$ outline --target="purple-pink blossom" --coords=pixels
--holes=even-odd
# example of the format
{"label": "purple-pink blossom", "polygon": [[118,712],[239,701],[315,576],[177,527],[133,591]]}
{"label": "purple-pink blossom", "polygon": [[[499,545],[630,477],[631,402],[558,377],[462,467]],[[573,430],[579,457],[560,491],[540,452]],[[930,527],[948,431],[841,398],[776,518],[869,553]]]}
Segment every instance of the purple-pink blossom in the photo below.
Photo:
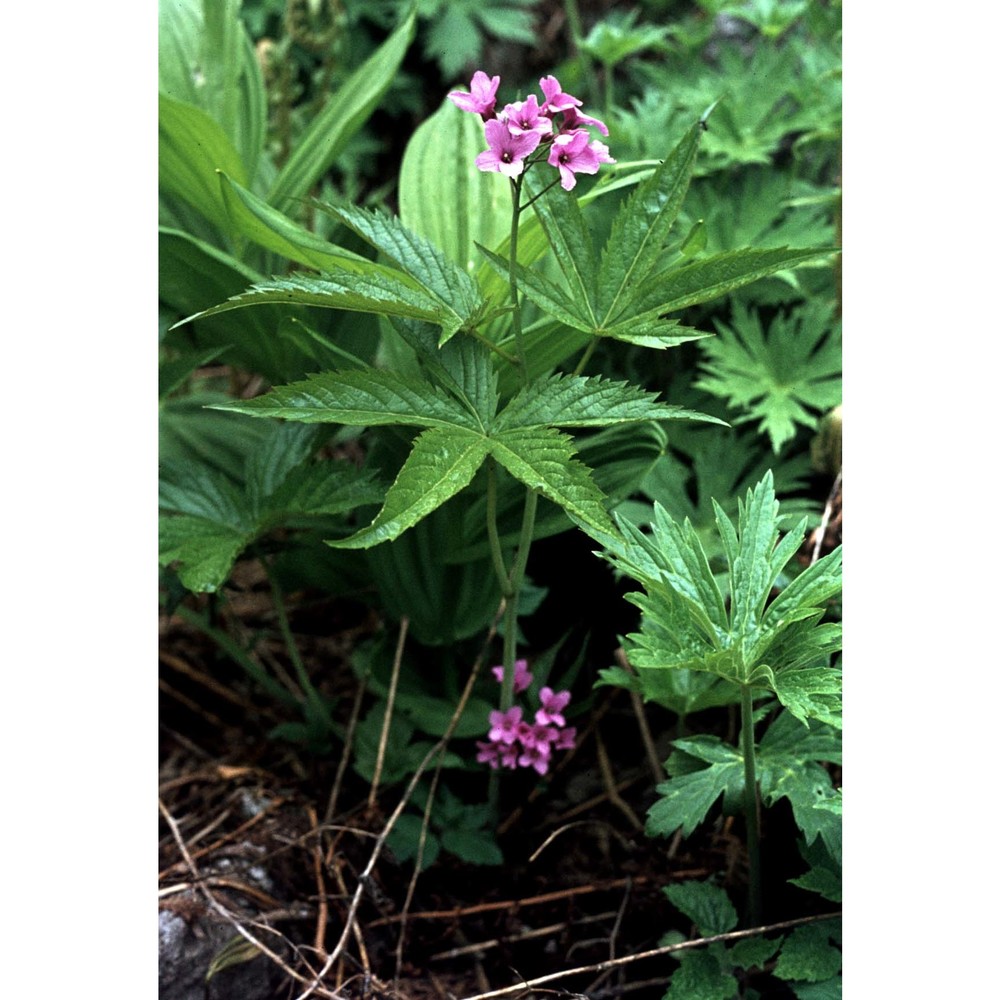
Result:
{"label": "purple-pink blossom", "polygon": [[[469,92],[453,91],[448,96],[460,109],[478,114],[483,119],[488,148],[475,158],[476,167],[485,172],[499,172],[514,180],[535,163],[545,161],[559,170],[561,187],[570,191],[576,184],[576,174],[595,174],[602,163],[615,163],[606,144],[591,139],[585,128],[593,127],[606,137],[609,131],[604,122],[581,111],[581,100],[563,91],[558,79],[551,75],[540,78],[539,83],[545,99],[541,105],[534,94],[508,104],[498,113],[496,107],[500,78],[479,70],[473,75]],[[539,156],[531,156],[540,147]]]}
{"label": "purple-pink blossom", "polygon": [[572,189],[576,183],[575,173],[595,174],[601,163],[611,163],[615,162],[610,156],[606,145],[597,140],[590,141],[589,134],[582,130],[571,131],[554,137],[547,163],[558,168],[561,176],[561,186],[567,191]]}
{"label": "purple-pink blossom", "polygon": [[552,133],[553,127],[551,118],[542,115],[535,94],[528,96],[525,100],[506,105],[503,111],[503,117],[506,122],[511,133],[516,135],[536,130],[542,136]]}
{"label": "purple-pink blossom", "polygon": [[[487,741],[477,741],[477,762],[488,764],[493,769],[503,768],[532,767],[540,776],[547,773],[554,750],[575,749],[576,728],[566,728],[563,712],[572,697],[569,691],[556,692],[546,685],[539,693],[540,706],[535,712],[534,725],[524,721],[522,705],[513,705],[505,711],[495,710],[489,713],[490,728]],[[515,688],[520,694],[530,686],[532,676],[527,672],[527,660],[516,660],[515,665]],[[498,681],[503,681],[503,667],[494,667],[492,672]]]}
{"label": "purple-pink blossom", "polygon": [[[527,670],[527,659],[519,659],[514,662],[514,670],[513,693],[517,694],[521,693],[529,687],[533,679],[533,675]],[[504,669],[502,665],[498,665],[491,668],[493,674],[498,682],[502,684],[504,675]]]}
{"label": "purple-pink blossom", "polygon": [[506,123],[495,118],[485,122],[485,131],[489,149],[478,155],[475,160],[476,167],[485,172],[492,171],[499,172],[511,178],[517,177],[524,169],[524,158],[536,149],[542,136],[534,130],[516,135],[511,132]]}
{"label": "purple-pink blossom", "polygon": [[542,688],[539,695],[542,707],[536,711],[535,716],[536,724],[545,726],[554,725],[561,727],[565,725],[565,719],[561,713],[568,703],[571,696],[568,690],[556,694],[552,689],[546,686]]}
{"label": "purple-pink blossom", "polygon": [[470,93],[455,91],[448,94],[449,99],[462,110],[479,114],[485,120],[493,118],[496,101],[496,95],[500,80],[499,76],[488,77],[483,71],[479,70],[474,73],[470,86]]}

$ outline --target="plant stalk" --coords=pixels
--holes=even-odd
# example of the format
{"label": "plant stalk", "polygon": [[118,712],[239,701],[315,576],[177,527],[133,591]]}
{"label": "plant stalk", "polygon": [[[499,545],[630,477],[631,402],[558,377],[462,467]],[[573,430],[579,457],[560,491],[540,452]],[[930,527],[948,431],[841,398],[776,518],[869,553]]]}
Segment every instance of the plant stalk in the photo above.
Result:
{"label": "plant stalk", "polygon": [[750,926],[760,925],[762,911],[760,851],[759,842],[759,803],[756,777],[752,687],[748,685],[741,685],[741,717],[742,724],[741,739],[744,762],[744,806],[749,864],[749,875],[748,922]]}

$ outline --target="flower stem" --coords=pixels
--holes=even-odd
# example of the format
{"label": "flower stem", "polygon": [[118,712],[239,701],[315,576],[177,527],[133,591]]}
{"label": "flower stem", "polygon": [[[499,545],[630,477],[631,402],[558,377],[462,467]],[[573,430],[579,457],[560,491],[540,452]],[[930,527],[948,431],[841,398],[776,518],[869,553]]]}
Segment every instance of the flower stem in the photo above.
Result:
{"label": "flower stem", "polygon": [[752,689],[750,685],[741,685],[741,718],[742,726],[741,739],[744,762],[744,805],[749,863],[749,883],[748,926],[758,926],[761,922],[762,903],[761,894],[761,874],[758,819],[759,805],[756,779]]}
{"label": "flower stem", "polygon": [[528,385],[529,376],[523,342],[520,304],[519,303],[516,270],[519,220],[521,208],[519,199],[523,180],[523,175],[511,180],[512,206],[512,216],[510,242],[509,281],[513,306],[512,315],[512,323],[518,360],[521,371],[523,384]]}

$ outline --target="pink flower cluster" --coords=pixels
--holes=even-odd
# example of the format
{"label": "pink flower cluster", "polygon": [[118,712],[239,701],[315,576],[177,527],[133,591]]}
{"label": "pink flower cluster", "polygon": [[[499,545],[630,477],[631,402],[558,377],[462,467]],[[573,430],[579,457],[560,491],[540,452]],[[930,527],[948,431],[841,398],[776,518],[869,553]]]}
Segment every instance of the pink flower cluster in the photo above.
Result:
{"label": "pink flower cluster", "polygon": [[[569,690],[556,693],[550,687],[543,687],[539,694],[541,707],[536,710],[534,725],[523,720],[522,706],[513,706],[504,713],[498,710],[490,713],[489,741],[477,741],[477,761],[489,764],[492,769],[501,768],[532,767],[541,775],[547,773],[553,750],[574,748],[576,732],[574,727],[565,728],[565,719],[562,713],[571,698]],[[514,693],[521,693],[529,687],[533,676],[528,672],[526,659],[514,663]],[[503,666],[496,666],[491,670],[500,683],[503,679]]]}
{"label": "pink flower cluster", "polygon": [[[539,81],[546,100],[540,105],[533,93],[525,100],[508,104],[500,111],[496,112],[496,95],[500,80],[499,76],[488,77],[481,69],[473,75],[469,93],[454,90],[448,96],[459,109],[478,114],[483,119],[488,149],[475,158],[479,170],[499,172],[513,179],[521,174],[527,164],[525,159],[541,146],[549,145],[547,162],[559,170],[561,186],[570,191],[576,184],[576,173],[595,174],[601,163],[615,163],[606,144],[592,138],[583,126],[593,126],[606,137],[609,131],[603,122],[579,112],[581,100],[563,92],[557,79],[550,74]],[[557,129],[555,115],[562,116]]]}

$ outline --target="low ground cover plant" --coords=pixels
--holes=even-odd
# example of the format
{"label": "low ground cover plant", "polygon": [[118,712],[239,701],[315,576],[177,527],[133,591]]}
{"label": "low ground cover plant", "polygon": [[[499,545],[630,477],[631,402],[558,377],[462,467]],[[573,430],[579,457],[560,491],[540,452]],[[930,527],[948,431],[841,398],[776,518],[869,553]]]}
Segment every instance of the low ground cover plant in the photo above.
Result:
{"label": "low ground cover plant", "polygon": [[[332,830],[345,784],[364,788],[373,849],[341,885],[339,933],[327,928],[330,900],[323,894],[312,959],[273,961],[308,994],[335,995],[347,962],[398,984],[406,953],[406,914],[421,884],[444,862],[512,871],[503,833],[592,744],[606,782],[612,768],[597,724],[613,690],[627,691],[649,763],[644,823],[611,787],[608,797],[666,859],[703,827],[738,820],[741,866],[694,880],[663,878],[661,897],[690,923],[659,928],[655,951],[681,961],[660,980],[659,996],[751,997],[778,980],[800,998],[839,995],[840,788],[839,550],[832,530],[839,475],[824,510],[812,487],[839,473],[837,450],[819,473],[810,464],[809,444],[841,396],[830,156],[838,102],[808,107],[812,35],[832,66],[835,24],[784,4],[740,8],[744,46],[704,56],[728,10],[695,9],[667,26],[646,22],[642,5],[583,30],[576,5],[567,5],[576,55],[525,84],[481,68],[446,88],[405,142],[392,203],[358,196],[361,174],[329,174],[397,83],[419,26],[447,78],[457,71],[439,41],[449,15],[524,42],[521,21],[470,9],[406,8],[387,36],[295,130],[271,119],[263,72],[235,3],[162,5],[161,114],[161,555],[164,613],[214,643],[277,712],[265,742],[335,773],[324,822]],[[304,655],[292,620],[304,593],[369,612],[378,623],[343,646],[338,670]],[[410,868],[392,967],[373,968],[363,941],[363,913],[385,853]],[[570,617],[546,642],[531,638],[560,599],[581,607],[581,582],[546,569],[540,550],[575,544],[614,595],[603,622]],[[801,860],[790,884],[813,901],[781,926],[789,880],[776,884],[763,860],[769,814],[790,817]],[[258,567],[282,653],[265,656],[265,637],[233,633],[237,576]],[[766,63],[778,84],[763,115],[747,109],[766,100],[744,84]],[[656,131],[649,95],[686,80]],[[314,835],[330,866],[339,854],[313,811]],[[241,925],[244,960],[273,951]],[[786,140],[797,177],[775,166]],[[707,67],[731,85],[722,91],[696,75]],[[583,83],[583,68],[600,68],[603,90]],[[642,617],[616,633],[630,602]],[[674,78],[657,68],[671,51]]]}

